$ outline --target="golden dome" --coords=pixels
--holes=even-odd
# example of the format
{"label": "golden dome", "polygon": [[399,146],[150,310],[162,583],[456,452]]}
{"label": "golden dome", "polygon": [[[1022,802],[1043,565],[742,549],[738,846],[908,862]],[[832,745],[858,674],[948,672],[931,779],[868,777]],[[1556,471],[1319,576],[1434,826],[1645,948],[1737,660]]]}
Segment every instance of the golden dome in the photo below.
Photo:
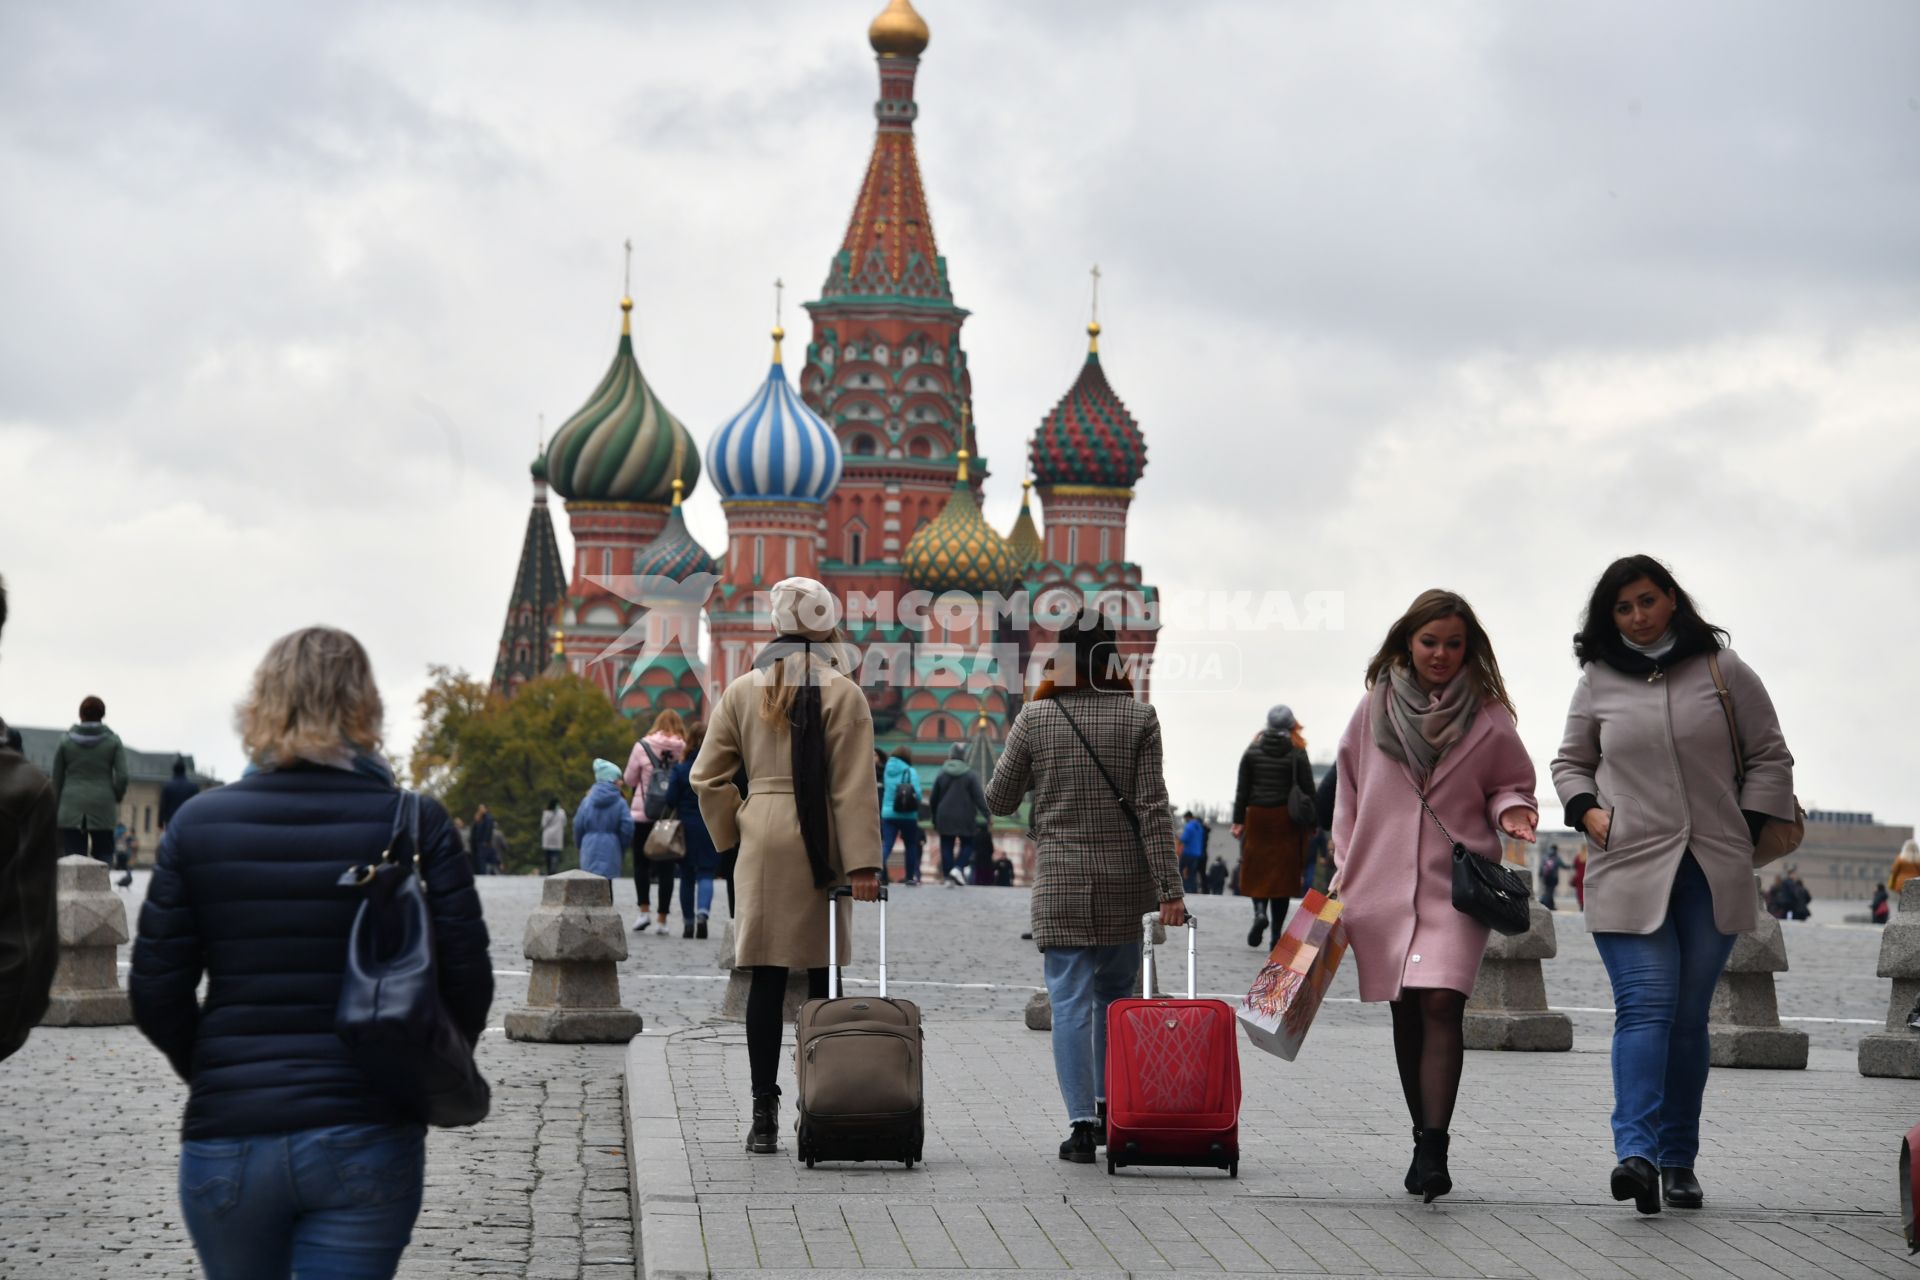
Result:
{"label": "golden dome", "polygon": [[887,8],[869,24],[869,42],[876,53],[882,56],[901,56],[916,57],[924,51],[930,41],[930,31],[925,21],[914,9],[909,0],[890,0]]}

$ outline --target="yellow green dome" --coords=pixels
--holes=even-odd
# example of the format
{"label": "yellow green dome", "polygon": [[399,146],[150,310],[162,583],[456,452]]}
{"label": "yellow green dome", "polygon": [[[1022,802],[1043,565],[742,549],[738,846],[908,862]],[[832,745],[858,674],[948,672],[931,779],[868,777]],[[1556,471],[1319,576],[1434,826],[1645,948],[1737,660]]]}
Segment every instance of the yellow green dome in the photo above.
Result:
{"label": "yellow green dome", "polygon": [[1022,567],[1006,540],[989,525],[980,512],[967,479],[967,452],[958,454],[960,464],[952,494],[941,513],[911,537],[901,561],[911,585],[936,593],[958,591],[970,593],[1009,592],[1019,584]]}
{"label": "yellow green dome", "polygon": [[1018,565],[1024,570],[1040,561],[1044,554],[1044,544],[1031,513],[1029,497],[1032,481],[1022,481],[1023,492],[1021,509],[1015,524],[1007,537],[1007,541]]}

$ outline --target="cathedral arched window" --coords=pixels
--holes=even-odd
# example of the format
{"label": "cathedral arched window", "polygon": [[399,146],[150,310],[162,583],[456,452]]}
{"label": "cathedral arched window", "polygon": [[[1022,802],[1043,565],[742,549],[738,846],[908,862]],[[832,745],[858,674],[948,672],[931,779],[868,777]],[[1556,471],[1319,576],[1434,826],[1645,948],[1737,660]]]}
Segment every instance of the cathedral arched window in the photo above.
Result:
{"label": "cathedral arched window", "polygon": [[876,451],[876,443],[872,436],[863,433],[854,436],[850,443],[850,453],[855,456],[872,456]]}
{"label": "cathedral arched window", "polygon": [[930,442],[924,435],[911,440],[908,451],[910,456],[918,458],[932,458],[932,447]]}

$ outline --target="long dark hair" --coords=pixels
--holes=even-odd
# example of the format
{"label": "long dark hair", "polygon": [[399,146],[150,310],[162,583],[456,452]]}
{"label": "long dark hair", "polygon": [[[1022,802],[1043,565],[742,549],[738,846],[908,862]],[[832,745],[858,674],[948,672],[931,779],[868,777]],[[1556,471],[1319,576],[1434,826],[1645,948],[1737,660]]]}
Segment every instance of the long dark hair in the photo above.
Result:
{"label": "long dark hair", "polygon": [[1583,624],[1573,641],[1575,658],[1581,665],[1618,655],[1625,647],[1612,612],[1621,590],[1641,578],[1647,578],[1662,590],[1673,595],[1676,607],[1671,624],[1676,640],[1675,653],[1686,654],[1716,651],[1730,643],[1727,631],[1704,620],[1693,601],[1664,564],[1648,554],[1634,554],[1614,560],[1599,577],[1590,596]]}
{"label": "long dark hair", "polygon": [[1422,627],[1439,620],[1458,617],[1463,623],[1466,631],[1465,669],[1481,702],[1499,702],[1517,721],[1517,713],[1505,686],[1491,642],[1467,601],[1455,592],[1432,588],[1420,594],[1402,617],[1395,622],[1367,667],[1366,684],[1369,689],[1385,677],[1394,665],[1408,665],[1412,638]]}
{"label": "long dark hair", "polygon": [[[1035,701],[1048,699],[1064,688],[1104,692],[1132,692],[1132,684],[1119,660],[1121,655],[1115,633],[1098,614],[1087,616],[1058,634],[1059,649],[1050,661],[1048,676],[1036,687],[1033,697]],[[1065,682],[1068,672],[1062,668],[1071,655],[1071,684]]]}

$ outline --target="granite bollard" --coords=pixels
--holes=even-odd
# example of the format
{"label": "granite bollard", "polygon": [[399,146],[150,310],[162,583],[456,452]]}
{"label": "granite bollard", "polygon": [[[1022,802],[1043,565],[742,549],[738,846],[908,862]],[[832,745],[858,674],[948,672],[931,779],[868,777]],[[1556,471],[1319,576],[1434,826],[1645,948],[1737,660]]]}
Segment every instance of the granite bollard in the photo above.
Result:
{"label": "granite bollard", "polygon": [[132,1019],[129,997],[120,986],[117,970],[117,947],[130,939],[125,905],[111,888],[108,865],[86,856],[61,857],[56,867],[58,959],[47,1010],[40,1023],[47,1026],[103,1026],[128,1024]]}
{"label": "granite bollard", "polygon": [[1553,914],[1537,900],[1530,902],[1529,927],[1525,933],[1509,936],[1492,933],[1462,1022],[1464,1046],[1469,1049],[1533,1052],[1566,1052],[1572,1048],[1573,1030],[1569,1016],[1548,1009],[1542,961],[1557,956],[1557,936]]}
{"label": "granite bollard", "polygon": [[[1781,924],[1767,911],[1762,897],[1757,927],[1739,936],[1714,991],[1709,1014],[1710,1059],[1712,1067],[1804,1070],[1808,1064],[1809,1038],[1805,1032],[1783,1028],[1779,1020],[1774,974],[1790,969]],[[1755,876],[1754,891],[1760,895],[1759,880]]]}
{"label": "granite bollard", "polygon": [[628,956],[624,921],[613,905],[612,885],[608,879],[579,869],[545,878],[541,905],[530,914],[525,933],[524,954],[533,963],[525,1005],[505,1014],[505,1034],[512,1040],[558,1043],[624,1043],[643,1030],[642,1016],[621,1004],[616,964]]}
{"label": "granite bollard", "polygon": [[1877,967],[1877,976],[1892,979],[1886,1030],[1864,1036],[1858,1047],[1858,1070],[1863,1076],[1920,1079],[1920,1030],[1909,1027],[1908,1020],[1920,1004],[1920,878],[1904,884],[1898,899],[1898,913],[1884,929]]}
{"label": "granite bollard", "polygon": [[1052,1014],[1050,998],[1047,992],[1043,990],[1034,993],[1027,1004],[1024,1013],[1024,1021],[1027,1029],[1050,1032],[1052,1028]]}

